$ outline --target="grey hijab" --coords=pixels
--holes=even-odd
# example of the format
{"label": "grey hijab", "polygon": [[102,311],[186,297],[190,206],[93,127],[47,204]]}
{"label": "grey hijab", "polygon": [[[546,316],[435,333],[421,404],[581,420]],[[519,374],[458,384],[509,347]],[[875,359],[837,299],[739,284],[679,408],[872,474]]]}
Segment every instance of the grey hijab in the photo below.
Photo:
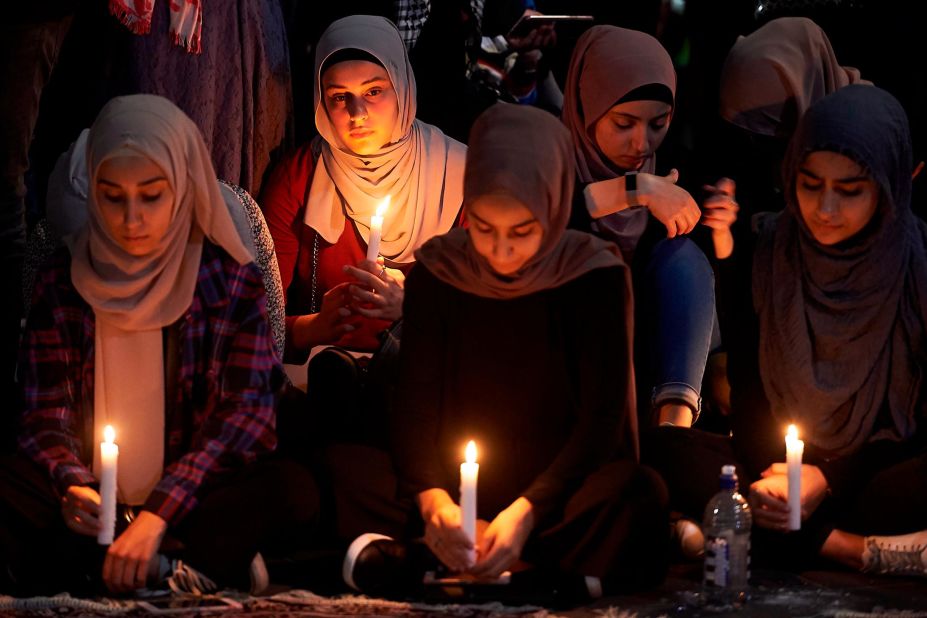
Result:
{"label": "grey hijab", "polygon": [[[927,227],[911,213],[912,153],[909,126],[904,110],[891,95],[877,87],[850,85],[820,100],[806,112],[791,142],[784,165],[787,209],[762,225],[753,268],[753,295],[760,326],[759,363],[764,388],[775,417],[784,423],[796,421],[812,444],[835,455],[847,455],[873,439],[905,440],[913,436],[924,409],[924,327],[927,302]],[[881,193],[879,208],[867,227],[851,239],[830,247],[817,243],[803,221],[795,196],[796,173],[807,153],[819,150],[834,151],[859,162],[877,183]]]}

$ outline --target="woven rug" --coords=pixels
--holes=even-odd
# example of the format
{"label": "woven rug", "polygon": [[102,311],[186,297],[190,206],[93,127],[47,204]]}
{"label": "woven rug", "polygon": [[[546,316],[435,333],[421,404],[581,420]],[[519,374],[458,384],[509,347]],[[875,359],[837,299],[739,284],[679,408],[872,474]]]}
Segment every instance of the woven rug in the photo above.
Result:
{"label": "woven rug", "polygon": [[[179,618],[206,615],[219,616],[246,615],[250,617],[280,617],[375,616],[429,618],[437,616],[451,616],[461,618],[556,618],[555,614],[536,606],[508,607],[499,603],[473,604],[430,604],[388,601],[359,596],[323,597],[304,590],[292,590],[267,597],[253,597],[231,594],[227,596],[242,604],[242,610],[208,611],[191,611],[169,615]],[[125,614],[153,616],[132,600],[94,600],[80,599],[65,594],[52,597],[17,598],[0,596],[0,616],[33,616],[40,617],[65,616],[72,618],[121,615]]]}

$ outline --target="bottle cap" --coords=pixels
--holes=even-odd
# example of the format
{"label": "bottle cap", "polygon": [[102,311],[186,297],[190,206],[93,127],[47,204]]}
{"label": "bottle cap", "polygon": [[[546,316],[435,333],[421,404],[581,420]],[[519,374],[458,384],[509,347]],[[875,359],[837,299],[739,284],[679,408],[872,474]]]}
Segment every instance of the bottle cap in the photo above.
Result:
{"label": "bottle cap", "polygon": [[739,480],[736,474],[736,469],[734,465],[724,465],[721,470],[721,474],[719,479],[721,488],[727,490],[736,490],[738,487],[738,482]]}

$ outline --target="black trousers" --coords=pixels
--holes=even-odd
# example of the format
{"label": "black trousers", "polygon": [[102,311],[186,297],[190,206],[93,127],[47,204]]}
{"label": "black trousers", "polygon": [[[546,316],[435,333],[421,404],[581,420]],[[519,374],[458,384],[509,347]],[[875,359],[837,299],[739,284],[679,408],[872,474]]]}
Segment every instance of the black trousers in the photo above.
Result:
{"label": "black trousers", "polygon": [[[927,453],[909,453],[900,445],[896,448],[884,449],[884,455],[869,458],[873,468],[854,490],[839,496],[828,496],[809,519],[803,522],[801,531],[786,534],[753,527],[753,558],[762,565],[789,568],[805,568],[817,562],[820,550],[830,533],[836,529],[862,535],[893,535],[910,533],[927,528]],[[670,508],[700,523],[707,503],[719,489],[718,480],[722,464],[736,465],[741,493],[748,496],[750,484],[757,479],[737,460],[731,438],[696,430],[661,426],[646,432],[642,438],[642,457],[644,462],[659,472],[669,489]]]}
{"label": "black trousers", "polygon": [[[232,473],[204,488],[198,506],[175,528],[169,529],[161,547],[178,547],[169,555],[181,558],[221,585],[246,589],[249,585],[248,566],[257,551],[272,555],[293,550],[301,542],[309,542],[318,524],[319,508],[318,493],[312,475],[303,467],[287,461],[270,459],[252,464]],[[66,527],[61,515],[60,499],[44,471],[27,458],[17,455],[0,460],[0,565],[0,592],[9,592],[21,596],[67,592],[90,595],[103,591],[101,574],[106,548],[98,545],[95,538],[76,534]]]}
{"label": "black trousers", "polygon": [[[554,514],[538,522],[524,549],[522,558],[533,565],[555,569],[561,572],[600,577],[610,591],[635,589],[663,581],[668,563],[668,518],[666,490],[658,475],[648,468],[630,461],[619,461],[605,465],[587,478]],[[424,526],[413,500],[400,497],[397,478],[388,452],[372,447],[353,443],[328,446],[321,454],[323,493],[328,499],[324,520],[331,535],[345,545],[362,533],[375,532],[402,539],[414,539],[422,536]],[[490,520],[493,514],[480,514]]]}

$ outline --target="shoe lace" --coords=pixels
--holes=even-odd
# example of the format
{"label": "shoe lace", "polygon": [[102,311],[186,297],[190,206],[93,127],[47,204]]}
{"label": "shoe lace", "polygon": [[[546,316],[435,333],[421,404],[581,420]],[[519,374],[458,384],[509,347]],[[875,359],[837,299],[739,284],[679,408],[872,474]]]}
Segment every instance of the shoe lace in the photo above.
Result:
{"label": "shoe lace", "polygon": [[176,593],[189,593],[197,596],[217,591],[218,587],[213,581],[206,576],[189,565],[180,560],[176,560],[172,565],[172,575],[166,579],[170,589]]}
{"label": "shoe lace", "polygon": [[882,545],[873,540],[869,540],[869,549],[873,558],[869,570],[884,573],[894,573],[927,575],[927,566],[924,562],[923,557],[927,544],[905,546],[888,544]]}

